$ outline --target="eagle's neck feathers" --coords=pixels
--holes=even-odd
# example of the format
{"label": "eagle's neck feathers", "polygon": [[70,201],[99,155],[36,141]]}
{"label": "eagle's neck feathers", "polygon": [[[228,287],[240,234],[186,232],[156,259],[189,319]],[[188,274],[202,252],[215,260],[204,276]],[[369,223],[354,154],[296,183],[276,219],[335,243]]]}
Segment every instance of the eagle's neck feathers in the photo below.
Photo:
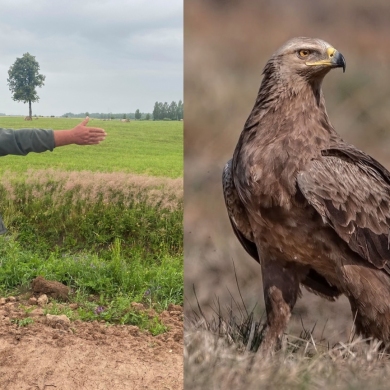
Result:
{"label": "eagle's neck feathers", "polygon": [[[274,133],[281,131],[287,131],[291,136],[291,130],[305,131],[306,130],[310,132],[310,122],[315,125],[317,133],[320,127],[325,134],[335,134],[335,131],[330,123],[325,106],[325,102],[322,91],[322,82],[324,74],[310,80],[298,74],[293,74],[287,69],[280,69],[281,65],[275,60],[270,60],[267,64],[263,72],[264,76],[258,94],[255,104],[249,117],[244,127],[244,131],[254,128],[261,131],[264,130]],[[288,129],[282,125],[287,122],[293,125]]]}
{"label": "eagle's neck feathers", "polygon": [[288,73],[288,70],[279,71],[277,62],[270,60],[264,71],[264,76],[255,105],[245,125],[233,157],[233,168],[242,171],[236,176],[244,179],[242,188],[250,182],[263,184],[260,187],[265,197],[272,196],[273,199],[265,200],[264,204],[277,205],[287,205],[296,192],[296,178],[297,174],[309,160],[320,155],[322,150],[328,147],[330,143],[339,137],[330,123],[325,107],[325,103],[321,87],[323,77],[307,81],[302,75]]}

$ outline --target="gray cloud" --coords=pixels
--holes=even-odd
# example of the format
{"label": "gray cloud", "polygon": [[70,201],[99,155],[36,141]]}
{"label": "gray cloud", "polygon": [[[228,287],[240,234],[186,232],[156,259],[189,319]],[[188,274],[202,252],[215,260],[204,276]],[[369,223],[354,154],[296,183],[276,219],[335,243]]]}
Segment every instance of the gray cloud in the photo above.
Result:
{"label": "gray cloud", "polygon": [[79,1],[69,0],[65,2],[49,0],[3,0],[1,5],[0,26],[0,100],[0,111],[9,114],[25,114],[28,106],[21,103],[13,102],[6,81],[9,67],[26,52],[35,56],[41,67],[41,71],[46,77],[45,86],[39,90],[40,103],[33,105],[33,112],[42,115],[60,115],[68,111],[77,112],[85,111],[94,112],[131,112],[138,108],[143,112],[152,111],[155,101],[176,101],[183,98],[183,9],[181,0],[143,2],[136,0],[87,0]]}

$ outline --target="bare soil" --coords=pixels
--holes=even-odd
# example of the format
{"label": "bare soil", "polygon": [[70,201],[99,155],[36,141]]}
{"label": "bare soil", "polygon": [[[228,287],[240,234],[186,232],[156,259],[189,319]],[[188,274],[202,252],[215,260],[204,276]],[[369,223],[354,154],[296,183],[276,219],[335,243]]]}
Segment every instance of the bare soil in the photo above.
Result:
{"label": "bare soil", "polygon": [[[171,305],[168,309],[160,314],[160,319],[169,328],[168,332],[154,337],[150,333],[144,332],[135,326],[108,325],[101,322],[57,322],[45,316],[43,308],[16,297],[9,299],[0,298],[0,390],[47,389],[75,390],[126,389],[164,389],[177,390],[183,388],[183,312],[180,306]],[[28,315],[34,322],[23,326],[19,326],[26,317],[26,309],[33,309]]]}

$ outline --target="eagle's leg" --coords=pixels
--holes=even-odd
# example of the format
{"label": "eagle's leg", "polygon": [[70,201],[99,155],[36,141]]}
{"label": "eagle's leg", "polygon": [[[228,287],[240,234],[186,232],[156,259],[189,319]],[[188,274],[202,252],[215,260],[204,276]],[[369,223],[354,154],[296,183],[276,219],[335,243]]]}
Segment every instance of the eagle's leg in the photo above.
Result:
{"label": "eagle's leg", "polygon": [[267,316],[267,323],[263,335],[263,340],[260,347],[260,353],[265,354],[270,354],[275,350],[280,348],[283,335],[285,329],[291,316],[291,312],[296,302],[299,293],[300,273],[293,270],[290,266],[274,260],[267,260],[262,258],[261,262],[265,304]]}

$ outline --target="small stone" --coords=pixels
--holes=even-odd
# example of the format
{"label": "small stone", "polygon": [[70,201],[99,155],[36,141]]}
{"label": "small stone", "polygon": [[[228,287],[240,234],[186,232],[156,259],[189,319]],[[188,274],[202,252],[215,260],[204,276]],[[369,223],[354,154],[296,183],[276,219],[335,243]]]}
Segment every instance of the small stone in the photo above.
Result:
{"label": "small stone", "polygon": [[6,299],[4,298],[0,298],[0,305],[5,305],[6,301]]}
{"label": "small stone", "polygon": [[39,306],[43,306],[47,305],[48,301],[48,298],[46,294],[42,294],[38,299],[37,302]]}
{"label": "small stone", "polygon": [[73,310],[77,309],[78,308],[78,304],[76,303],[71,303],[73,304],[69,304],[69,308]]}
{"label": "small stone", "polygon": [[169,304],[168,306],[168,310],[169,312],[174,311],[176,311],[183,312],[183,308],[181,306],[173,304]]}
{"label": "small stone", "polygon": [[30,297],[28,301],[29,304],[32,305],[37,305],[38,303],[37,299],[34,297]]}
{"label": "small stone", "polygon": [[182,313],[181,311],[171,311],[169,312],[171,316],[181,317]]}
{"label": "small stone", "polygon": [[7,298],[6,301],[9,302],[16,302],[16,298],[13,296],[11,296]]}
{"label": "small stone", "polygon": [[131,305],[132,308],[138,311],[141,311],[145,309],[144,305],[142,303],[132,302]]}
{"label": "small stone", "polygon": [[39,317],[44,315],[44,310],[41,308],[37,308],[33,310],[32,310],[30,314],[31,317]]}
{"label": "small stone", "polygon": [[54,328],[61,329],[67,329],[70,325],[71,323],[69,318],[65,315],[53,315],[47,314],[46,317],[46,322],[51,326]]}
{"label": "small stone", "polygon": [[16,309],[15,307],[15,303],[11,302],[7,302],[5,306],[7,311],[12,311]]}
{"label": "small stone", "polygon": [[173,340],[177,342],[179,342],[183,340],[183,336],[182,332],[178,331],[180,332],[176,332],[173,336]]}
{"label": "small stone", "polygon": [[129,325],[128,327],[128,331],[130,335],[134,336],[138,336],[139,334],[139,328],[140,327],[136,326]]}

